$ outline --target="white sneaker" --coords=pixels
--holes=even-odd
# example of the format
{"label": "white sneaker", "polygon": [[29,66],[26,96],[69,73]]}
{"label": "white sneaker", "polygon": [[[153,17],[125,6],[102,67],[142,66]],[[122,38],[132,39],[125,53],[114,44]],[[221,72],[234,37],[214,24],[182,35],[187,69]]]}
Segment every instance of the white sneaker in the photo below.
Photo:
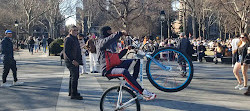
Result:
{"label": "white sneaker", "polygon": [[21,82],[17,81],[18,82],[13,82],[13,85],[18,86],[19,85],[23,85],[24,83],[25,82]]}
{"label": "white sneaker", "polygon": [[12,86],[12,85],[8,83],[4,83],[0,86],[4,87],[8,87]]}
{"label": "white sneaker", "polygon": [[142,95],[143,93],[144,98],[147,100],[151,100],[156,98],[156,94],[154,93],[149,92],[148,90],[144,89]]}
{"label": "white sneaker", "polygon": [[248,90],[248,89],[247,85],[246,87],[242,86],[244,87],[239,88],[239,90]]}
{"label": "white sneaker", "polygon": [[239,89],[243,87],[243,84],[237,84],[239,85],[235,86],[235,89]]}

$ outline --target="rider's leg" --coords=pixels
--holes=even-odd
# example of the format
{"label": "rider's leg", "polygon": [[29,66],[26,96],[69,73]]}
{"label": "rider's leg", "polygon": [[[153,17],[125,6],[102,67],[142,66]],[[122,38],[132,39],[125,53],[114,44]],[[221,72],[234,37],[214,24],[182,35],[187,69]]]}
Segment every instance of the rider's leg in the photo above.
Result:
{"label": "rider's leg", "polygon": [[[135,89],[141,94],[142,94],[143,90],[141,86],[139,84],[134,77],[131,76],[127,69],[123,68],[113,68],[112,70],[107,72],[106,76],[110,78],[111,76],[111,78],[114,77],[124,77],[125,80]],[[111,73],[108,73],[109,72]]]}
{"label": "rider's leg", "polygon": [[137,60],[137,61],[134,67],[133,77],[136,79],[138,78],[138,76],[140,69],[140,60]]}

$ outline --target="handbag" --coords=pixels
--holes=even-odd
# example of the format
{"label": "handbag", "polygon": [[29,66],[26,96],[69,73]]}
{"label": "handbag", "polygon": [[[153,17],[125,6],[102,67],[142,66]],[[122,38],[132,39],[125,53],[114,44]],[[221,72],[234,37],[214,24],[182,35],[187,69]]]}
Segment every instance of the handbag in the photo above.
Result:
{"label": "handbag", "polygon": [[119,53],[112,53],[109,51],[105,51],[105,57],[106,65],[106,69],[109,70],[113,67],[121,64],[122,62],[119,57]]}

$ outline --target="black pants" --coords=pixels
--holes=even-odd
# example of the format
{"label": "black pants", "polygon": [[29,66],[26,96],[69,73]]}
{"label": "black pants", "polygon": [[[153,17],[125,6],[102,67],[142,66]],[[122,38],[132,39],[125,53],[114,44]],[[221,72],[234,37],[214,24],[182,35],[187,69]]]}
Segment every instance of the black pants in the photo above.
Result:
{"label": "black pants", "polygon": [[79,67],[74,66],[72,63],[73,62],[65,61],[66,65],[70,72],[69,87],[69,95],[73,96],[77,96],[78,91],[77,90],[78,85],[79,73]]}
{"label": "black pants", "polygon": [[3,61],[4,65],[2,79],[4,84],[6,81],[6,79],[10,70],[11,69],[13,73],[13,77],[15,82],[19,79],[17,79],[17,74],[16,61],[13,59],[7,59],[9,60],[5,60]]}

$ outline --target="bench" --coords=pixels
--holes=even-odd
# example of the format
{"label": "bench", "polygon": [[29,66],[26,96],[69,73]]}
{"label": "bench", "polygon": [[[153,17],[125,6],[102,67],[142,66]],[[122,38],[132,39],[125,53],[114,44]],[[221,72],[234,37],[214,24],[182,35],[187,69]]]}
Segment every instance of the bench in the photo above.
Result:
{"label": "bench", "polygon": [[206,61],[207,62],[213,62],[214,57],[212,56],[206,56],[204,57]]}
{"label": "bench", "polygon": [[232,64],[232,57],[222,57],[221,60],[222,63],[225,64]]}

